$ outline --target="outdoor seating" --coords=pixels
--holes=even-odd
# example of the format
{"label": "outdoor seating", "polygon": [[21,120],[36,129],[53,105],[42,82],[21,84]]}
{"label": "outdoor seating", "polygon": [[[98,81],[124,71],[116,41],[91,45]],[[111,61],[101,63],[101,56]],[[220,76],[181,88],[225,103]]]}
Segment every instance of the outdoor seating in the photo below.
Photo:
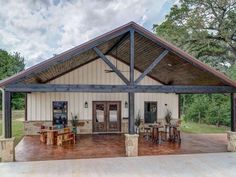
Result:
{"label": "outdoor seating", "polygon": [[178,122],[173,122],[169,125],[166,126],[169,127],[169,140],[175,142],[179,142],[179,143],[181,142],[180,131],[181,120],[176,121]]}
{"label": "outdoor seating", "polygon": [[59,133],[57,136],[57,145],[60,146],[65,145],[63,144],[70,143],[75,144],[76,142],[75,134],[71,132],[66,132],[62,133]]}
{"label": "outdoor seating", "polygon": [[179,120],[176,122],[172,122],[168,124],[164,124],[163,122],[156,123],[149,125],[148,129],[146,126],[144,129],[144,136],[145,140],[149,140],[148,138],[149,132],[150,130],[151,140],[154,143],[161,144],[166,141],[168,140],[171,142],[181,142],[180,125],[181,121]]}
{"label": "outdoor seating", "polygon": [[163,138],[164,133],[165,135],[164,126],[159,124],[154,124],[152,125],[148,125],[151,127],[152,131],[152,138],[151,138],[154,143],[156,143],[161,144],[163,140],[164,142],[165,140],[165,138]]}
{"label": "outdoor seating", "polygon": [[75,144],[76,142],[76,137],[74,133],[72,132],[71,131],[69,127],[64,128],[50,127],[46,127],[42,125],[40,131],[38,132],[40,135],[40,141],[47,144],[48,145],[58,145],[60,146],[64,144],[69,143]]}

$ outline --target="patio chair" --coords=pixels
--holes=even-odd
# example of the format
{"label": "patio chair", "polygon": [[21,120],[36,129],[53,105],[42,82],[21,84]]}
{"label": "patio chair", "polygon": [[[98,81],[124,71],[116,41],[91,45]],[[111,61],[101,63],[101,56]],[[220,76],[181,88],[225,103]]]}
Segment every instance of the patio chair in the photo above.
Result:
{"label": "patio chair", "polygon": [[158,144],[162,144],[164,140],[165,142],[167,139],[167,132],[164,124],[161,124],[162,127],[158,129]]}
{"label": "patio chair", "polygon": [[176,126],[173,131],[174,135],[174,139],[175,141],[180,143],[181,142],[181,138],[180,131],[181,120],[180,119],[176,122]]}
{"label": "patio chair", "polygon": [[148,141],[151,135],[151,128],[149,127],[144,127],[144,137],[146,141]]}
{"label": "patio chair", "polygon": [[174,141],[180,143],[181,143],[180,129],[180,127],[174,127],[173,129],[173,133]]}

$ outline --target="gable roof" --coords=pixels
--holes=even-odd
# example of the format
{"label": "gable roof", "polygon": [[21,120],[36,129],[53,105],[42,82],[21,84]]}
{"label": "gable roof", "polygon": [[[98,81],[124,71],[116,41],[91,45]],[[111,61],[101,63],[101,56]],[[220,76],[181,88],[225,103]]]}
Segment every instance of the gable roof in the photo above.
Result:
{"label": "gable roof", "polygon": [[134,22],[131,22],[82,44],[62,53],[42,62],[4,80],[0,81],[0,87],[3,87],[9,84],[22,83],[45,83],[92,61],[98,58],[98,57],[92,48],[96,46],[106,55],[110,55],[127,64],[129,64],[129,31],[134,28],[135,34],[135,68],[141,72],[145,70],[160,53],[166,49],[170,51],[165,57],[149,74],[150,77],[165,85],[190,85],[229,86],[236,87],[236,82],[229,79],[228,77],[196,59],[182,50],[155,35],[149,31]]}

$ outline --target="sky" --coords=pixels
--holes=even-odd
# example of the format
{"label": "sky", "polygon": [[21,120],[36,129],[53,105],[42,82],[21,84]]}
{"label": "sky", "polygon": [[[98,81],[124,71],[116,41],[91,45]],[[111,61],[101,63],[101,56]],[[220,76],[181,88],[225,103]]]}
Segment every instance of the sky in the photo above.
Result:
{"label": "sky", "polygon": [[9,52],[19,52],[25,59],[26,67],[31,66],[69,49],[102,34],[127,23],[133,21],[152,31],[153,24],[158,24],[162,22],[176,0],[39,0],[7,0],[0,0],[0,48],[8,51]]}

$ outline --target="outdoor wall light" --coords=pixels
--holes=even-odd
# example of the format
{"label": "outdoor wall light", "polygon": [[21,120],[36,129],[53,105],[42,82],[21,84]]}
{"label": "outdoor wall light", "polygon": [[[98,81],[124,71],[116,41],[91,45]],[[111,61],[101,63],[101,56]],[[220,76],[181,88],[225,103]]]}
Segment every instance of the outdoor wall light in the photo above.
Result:
{"label": "outdoor wall light", "polygon": [[84,108],[88,108],[88,103],[87,100],[84,104]]}
{"label": "outdoor wall light", "polygon": [[125,101],[125,108],[128,108],[128,103],[129,102]]}
{"label": "outdoor wall light", "polygon": [[167,106],[167,104],[164,105]]}

